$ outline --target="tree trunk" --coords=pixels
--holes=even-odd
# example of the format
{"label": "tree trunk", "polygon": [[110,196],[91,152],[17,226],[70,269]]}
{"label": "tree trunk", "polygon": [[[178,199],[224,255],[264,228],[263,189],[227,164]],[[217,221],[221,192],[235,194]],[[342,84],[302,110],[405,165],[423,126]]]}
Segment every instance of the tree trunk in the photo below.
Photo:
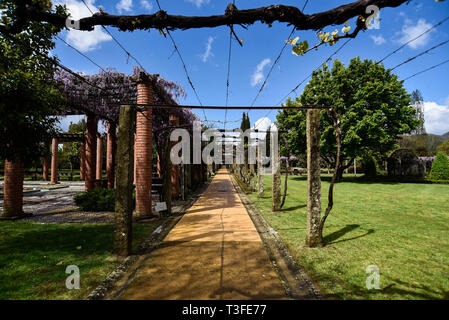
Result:
{"label": "tree trunk", "polygon": [[317,247],[322,246],[322,239],[320,231],[321,199],[320,160],[320,110],[307,110],[307,167],[308,171],[307,188],[307,217],[306,240],[306,246],[311,247]]}
{"label": "tree trunk", "polygon": [[118,159],[121,159],[117,163],[116,171],[115,214],[114,218],[115,222],[114,237],[114,250],[116,254],[123,257],[131,254],[132,248],[132,224],[133,202],[133,179],[134,157],[133,152],[134,136],[135,114],[134,109],[130,106],[122,106],[120,111],[117,152]]}

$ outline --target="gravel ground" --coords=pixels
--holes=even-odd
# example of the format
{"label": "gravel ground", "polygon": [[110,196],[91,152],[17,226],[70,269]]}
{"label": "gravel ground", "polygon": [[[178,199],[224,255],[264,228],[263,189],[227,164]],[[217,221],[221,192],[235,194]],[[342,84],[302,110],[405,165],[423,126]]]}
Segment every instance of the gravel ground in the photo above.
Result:
{"label": "gravel ground", "polygon": [[[61,184],[64,188],[41,192],[31,193],[25,193],[23,201],[23,209],[25,213],[32,213],[33,216],[21,219],[20,221],[25,221],[41,223],[114,223],[114,216],[113,212],[82,212],[75,206],[73,196],[84,191],[84,185],[79,183]],[[173,213],[181,212],[184,202],[180,201],[173,201]],[[35,185],[43,183],[30,182],[26,185]],[[3,206],[3,199],[0,199],[0,212]]]}

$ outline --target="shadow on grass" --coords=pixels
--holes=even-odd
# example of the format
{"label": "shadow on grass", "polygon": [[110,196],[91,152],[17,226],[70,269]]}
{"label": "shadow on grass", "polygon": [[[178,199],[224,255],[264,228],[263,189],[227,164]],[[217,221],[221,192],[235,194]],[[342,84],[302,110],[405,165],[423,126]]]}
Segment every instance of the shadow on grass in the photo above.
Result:
{"label": "shadow on grass", "polygon": [[[337,185],[340,182],[347,183],[368,184],[377,184],[396,185],[404,183],[431,184],[431,182],[424,179],[408,178],[393,178],[384,176],[370,177],[361,176],[361,177],[348,176],[344,176],[342,180],[339,182],[337,181]],[[297,181],[307,181],[307,177],[301,176],[293,176],[290,180]],[[321,182],[331,182],[333,176],[321,176]]]}
{"label": "shadow on grass", "polygon": [[361,238],[366,236],[375,232],[374,229],[370,229],[365,233],[361,235],[336,241],[338,239],[342,238],[342,237],[360,227],[360,225],[356,224],[349,224],[351,225],[347,225],[341,229],[330,234],[325,236],[323,239],[325,245],[334,244],[353,240]]}
{"label": "shadow on grass", "polygon": [[303,205],[299,205],[291,207],[286,207],[282,208],[282,211],[287,212],[294,211],[298,209],[301,209],[307,207],[307,205],[305,204]]}

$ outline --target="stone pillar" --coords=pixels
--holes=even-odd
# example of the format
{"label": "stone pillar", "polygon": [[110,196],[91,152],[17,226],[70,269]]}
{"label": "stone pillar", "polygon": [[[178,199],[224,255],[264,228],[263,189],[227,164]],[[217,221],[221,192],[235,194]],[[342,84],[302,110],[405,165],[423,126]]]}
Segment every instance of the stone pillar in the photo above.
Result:
{"label": "stone pillar", "polygon": [[44,181],[48,181],[49,177],[49,172],[50,160],[48,155],[46,155],[43,160],[43,179]]}
{"label": "stone pillar", "polygon": [[95,188],[96,168],[96,149],[97,129],[98,121],[94,115],[87,115],[86,142],[86,154],[85,187],[85,191],[93,190]]}
{"label": "stone pillar", "polygon": [[116,142],[116,125],[113,123],[108,123],[107,147],[107,176],[108,186],[109,190],[114,188],[115,172],[115,164]]}
{"label": "stone pillar", "polygon": [[[172,165],[171,177],[172,183],[172,198],[175,199],[179,197],[180,189],[180,166],[178,165]],[[178,127],[179,125],[179,115],[177,114],[170,114],[169,117],[169,125],[173,127]],[[170,151],[172,147],[177,143],[172,143],[170,146]]]}
{"label": "stone pillar", "polygon": [[3,208],[2,217],[10,218],[19,216],[23,214],[23,191],[24,169],[23,163],[5,160],[4,175],[4,187]]}
{"label": "stone pillar", "polygon": [[319,231],[321,207],[321,191],[320,168],[320,110],[314,110],[307,110],[307,168],[308,172],[307,185],[307,215],[306,238],[306,245],[310,247],[322,246],[322,239]]}
{"label": "stone pillar", "polygon": [[133,151],[134,135],[135,113],[134,108],[130,106],[121,106],[120,110],[118,136],[117,155],[120,160],[117,164],[117,176],[115,197],[114,242],[114,250],[117,255],[123,257],[130,255],[132,251],[132,225],[133,199],[132,195],[133,191],[133,164],[134,160]]}
{"label": "stone pillar", "polygon": [[86,143],[84,140],[81,144],[80,149],[80,180],[83,181],[85,180],[86,168]]}
{"label": "stone pillar", "polygon": [[281,211],[281,185],[280,162],[280,150],[278,140],[278,134],[277,129],[273,126],[270,131],[271,137],[270,141],[271,151],[272,180],[272,211]]}
{"label": "stone pillar", "polygon": [[[137,113],[136,128],[135,158],[136,160],[136,213],[138,217],[152,216],[152,210],[151,188],[152,180],[152,107],[145,105],[146,110]],[[144,79],[142,78],[138,80],[137,87],[137,104],[150,104],[153,102],[153,87],[150,79]]]}
{"label": "stone pillar", "polygon": [[52,141],[52,148],[51,169],[51,182],[52,184],[56,184],[58,181],[58,140],[57,138],[53,138]]}
{"label": "stone pillar", "polygon": [[99,134],[97,137],[97,141],[96,160],[96,180],[102,180],[103,162],[103,140],[101,136]]}

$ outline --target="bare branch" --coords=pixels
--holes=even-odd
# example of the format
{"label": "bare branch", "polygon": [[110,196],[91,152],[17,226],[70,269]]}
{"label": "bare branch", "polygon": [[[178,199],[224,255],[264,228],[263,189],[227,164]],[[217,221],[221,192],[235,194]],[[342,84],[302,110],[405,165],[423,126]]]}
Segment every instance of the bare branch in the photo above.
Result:
{"label": "bare branch", "polygon": [[[211,28],[236,24],[243,25],[250,25],[259,21],[263,23],[271,24],[276,21],[293,25],[299,30],[318,30],[330,25],[337,25],[357,16],[367,16],[366,9],[369,5],[376,5],[379,9],[387,7],[398,7],[409,0],[360,0],[352,3],[340,6],[330,10],[309,15],[303,14],[299,8],[291,6],[275,5],[253,9],[239,10],[235,7],[231,10],[227,9],[224,15],[195,16],[170,15],[162,10],[150,15],[111,15],[104,12],[95,13],[93,16],[80,19],[80,30],[91,31],[96,25],[111,26],[116,27],[123,31],[156,29],[161,30],[165,29],[172,30],[178,29]],[[51,23],[60,27],[65,27],[66,17],[54,13],[44,12],[37,7],[29,4],[27,8],[21,8],[20,12],[22,20],[27,19]],[[11,28],[15,31],[21,28]]]}

